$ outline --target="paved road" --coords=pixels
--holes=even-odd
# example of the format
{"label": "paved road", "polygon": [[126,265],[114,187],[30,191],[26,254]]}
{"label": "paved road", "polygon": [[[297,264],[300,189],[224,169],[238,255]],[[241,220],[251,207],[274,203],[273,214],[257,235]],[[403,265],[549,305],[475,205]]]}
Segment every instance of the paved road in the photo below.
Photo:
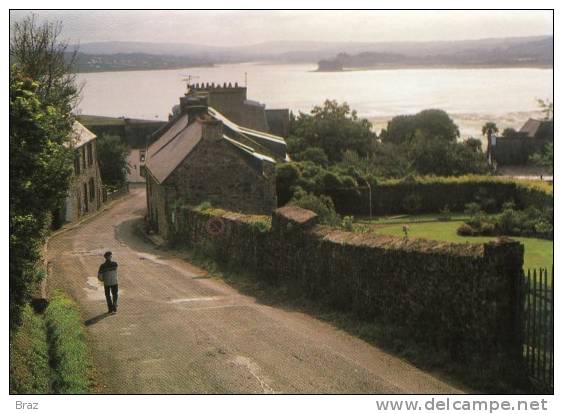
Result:
{"label": "paved road", "polygon": [[[204,271],[146,243],[135,231],[144,213],[145,194],[143,189],[134,189],[130,195],[105,212],[85,223],[50,240],[48,250],[51,272],[48,289],[62,288],[79,302],[93,352],[95,368],[103,382],[102,392],[115,393],[456,393],[461,391],[393,356],[359,339],[305,314],[258,303],[254,298],[242,295],[221,281],[207,277]],[[118,315],[107,316],[103,288],[95,278],[105,250],[112,250],[119,265],[120,306]]]}

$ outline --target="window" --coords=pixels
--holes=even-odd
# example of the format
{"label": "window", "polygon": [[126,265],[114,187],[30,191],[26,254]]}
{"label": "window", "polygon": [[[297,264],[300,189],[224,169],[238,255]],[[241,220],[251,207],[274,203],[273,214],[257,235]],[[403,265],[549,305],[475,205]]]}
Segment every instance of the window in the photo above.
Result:
{"label": "window", "polygon": [[88,188],[87,183],[84,183],[83,186],[83,201],[84,211],[88,211]]}
{"label": "window", "polygon": [[89,142],[87,145],[87,154],[88,166],[91,166],[93,163],[93,149],[92,142]]}
{"label": "window", "polygon": [[95,189],[94,178],[90,178],[89,183],[89,190],[90,200],[92,203],[95,199]]}

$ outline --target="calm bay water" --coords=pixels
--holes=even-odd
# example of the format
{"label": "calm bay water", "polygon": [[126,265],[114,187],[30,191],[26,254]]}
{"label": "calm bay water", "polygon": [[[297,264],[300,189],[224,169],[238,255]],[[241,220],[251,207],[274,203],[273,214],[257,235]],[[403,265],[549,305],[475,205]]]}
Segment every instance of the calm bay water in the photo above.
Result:
{"label": "calm bay water", "polygon": [[328,99],[345,101],[363,117],[369,118],[378,130],[385,126],[387,120],[397,114],[411,114],[427,108],[441,108],[449,113],[460,127],[463,136],[479,136],[482,123],[489,121],[496,122],[500,128],[511,127],[518,129],[527,118],[540,116],[536,98],[553,98],[553,71],[549,69],[401,69],[316,73],[314,64],[280,65],[247,63],[217,66],[212,68],[196,68],[168,70],[90,73],[80,75],[78,80],[86,82],[78,111],[84,114],[165,120],[172,107],[185,92],[187,75],[193,76],[192,82],[237,82],[243,86],[247,72],[249,98],[265,103],[268,108],[289,108],[295,111],[306,111]]}

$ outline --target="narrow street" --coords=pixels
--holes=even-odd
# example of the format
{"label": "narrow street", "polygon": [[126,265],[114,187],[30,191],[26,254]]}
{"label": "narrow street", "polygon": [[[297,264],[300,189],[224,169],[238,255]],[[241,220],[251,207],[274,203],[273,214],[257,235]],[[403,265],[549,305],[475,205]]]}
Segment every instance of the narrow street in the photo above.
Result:
{"label": "narrow street", "polygon": [[[48,290],[63,289],[79,303],[98,374],[103,383],[102,392],[113,393],[403,393],[457,393],[461,391],[399,359],[357,338],[305,314],[262,304],[251,297],[243,295],[221,281],[207,277],[205,271],[152,246],[138,235],[136,229],[145,214],[145,193],[143,188],[134,188],[130,194],[103,213],[81,225],[54,237],[49,242],[47,255],[51,271]],[[105,250],[111,250],[119,266],[119,287],[120,307],[117,315],[108,316],[102,286],[96,278]]]}

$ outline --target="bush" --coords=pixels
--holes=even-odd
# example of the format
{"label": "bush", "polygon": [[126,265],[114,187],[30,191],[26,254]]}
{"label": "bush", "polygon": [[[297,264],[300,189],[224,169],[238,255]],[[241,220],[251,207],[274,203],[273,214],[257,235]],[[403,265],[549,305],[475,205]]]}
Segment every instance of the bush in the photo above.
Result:
{"label": "bush", "polygon": [[336,212],[331,198],[323,195],[317,196],[307,193],[299,192],[290,203],[299,207],[313,211],[318,215],[320,223],[333,226],[338,226],[341,221],[339,216]]}
{"label": "bush", "polygon": [[492,236],[496,234],[496,227],[494,223],[488,222],[481,222],[480,230],[480,234],[481,234],[485,236]]}
{"label": "bush", "polygon": [[469,224],[465,223],[463,223],[457,230],[457,234],[461,236],[472,236],[474,233],[473,229]]}
{"label": "bush", "polygon": [[322,148],[314,147],[310,147],[302,151],[299,155],[299,159],[305,161],[309,161],[327,168],[329,162],[326,154]]}
{"label": "bush", "polygon": [[512,234],[518,234],[522,231],[523,217],[517,211],[510,208],[511,209],[506,209],[498,216],[497,221],[497,227],[501,234],[509,235]]}
{"label": "bush", "polygon": [[[472,202],[466,206],[466,213],[470,214],[470,218],[465,224],[471,227],[473,235],[479,235],[490,236],[495,235],[518,236],[526,236],[546,238],[553,238],[553,220],[552,209],[548,209],[540,210],[534,207],[529,207],[524,210],[517,210],[513,202],[504,202],[502,212],[496,216],[486,216],[483,211],[478,210],[478,204]],[[461,233],[468,233],[468,230],[464,228]],[[462,234],[458,231],[459,235],[469,235],[467,234]]]}
{"label": "bush", "polygon": [[48,337],[51,345],[51,352],[53,367],[55,371],[55,377],[53,385],[54,391],[61,394],[75,394],[88,393],[91,385],[91,364],[90,355],[85,342],[85,330],[76,304],[62,293],[57,292],[50,301],[45,313]]}
{"label": "bush", "polygon": [[352,216],[345,216],[342,220],[341,227],[342,225],[342,228],[348,231],[353,231],[354,229],[353,223],[354,221],[354,217]]}
{"label": "bush", "polygon": [[438,219],[440,221],[450,221],[451,219],[451,212],[447,204],[443,209],[440,210],[440,215]]}
{"label": "bush", "polygon": [[10,339],[10,369],[9,388],[10,394],[46,394],[50,392],[50,379],[49,354],[46,330],[43,318],[39,315],[35,314],[28,304],[22,309],[22,319],[21,324],[14,333]]}
{"label": "bush", "polygon": [[553,238],[553,229],[554,231],[553,225],[546,221],[541,220],[534,227],[534,231],[538,234],[548,238]]}

